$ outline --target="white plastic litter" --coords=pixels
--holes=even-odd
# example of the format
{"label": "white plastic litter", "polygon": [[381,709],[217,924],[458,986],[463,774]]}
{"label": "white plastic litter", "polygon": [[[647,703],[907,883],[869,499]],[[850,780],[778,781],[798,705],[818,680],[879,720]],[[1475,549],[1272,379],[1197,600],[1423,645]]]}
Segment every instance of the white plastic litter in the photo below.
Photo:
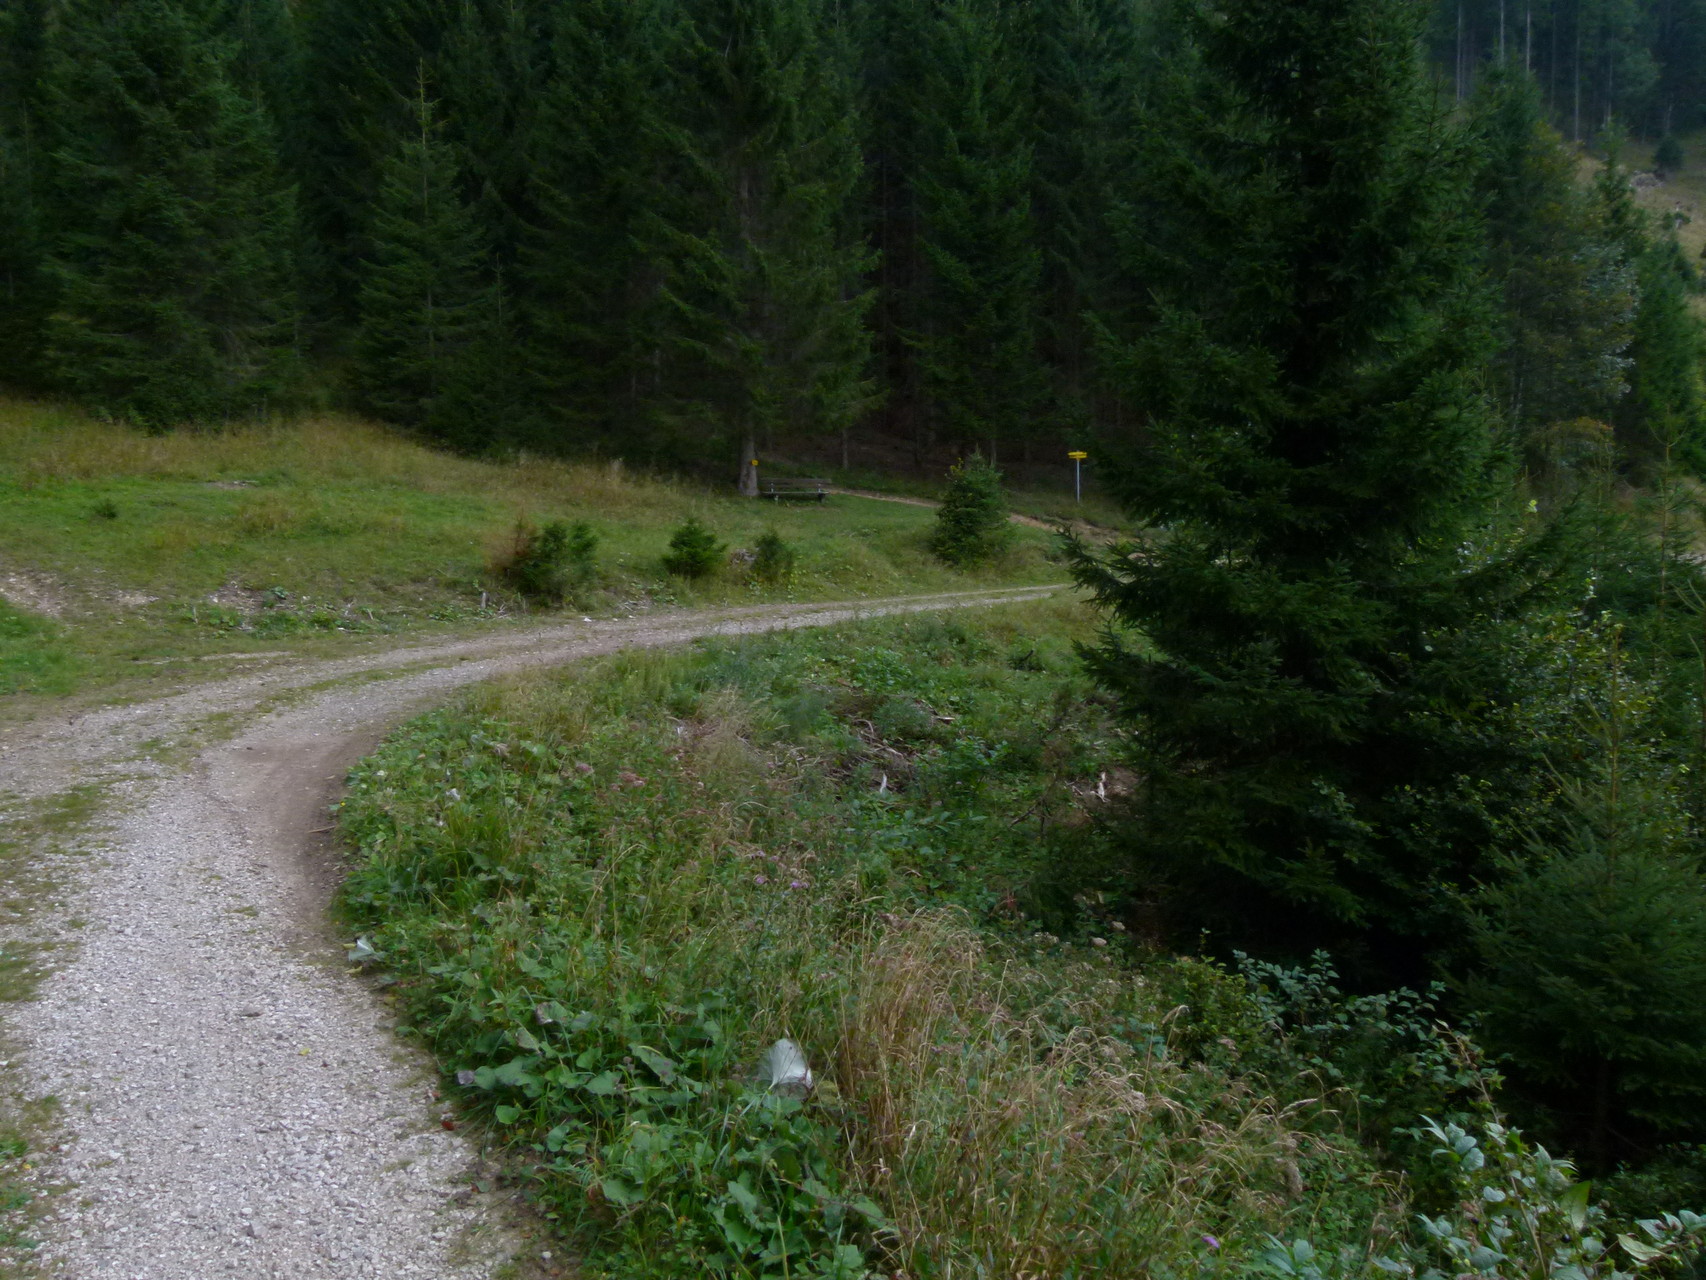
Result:
{"label": "white plastic litter", "polygon": [[760,1080],[771,1092],[791,1097],[804,1098],[812,1090],[814,1078],[803,1050],[792,1040],[780,1039],[766,1051],[760,1063],[759,1074]]}

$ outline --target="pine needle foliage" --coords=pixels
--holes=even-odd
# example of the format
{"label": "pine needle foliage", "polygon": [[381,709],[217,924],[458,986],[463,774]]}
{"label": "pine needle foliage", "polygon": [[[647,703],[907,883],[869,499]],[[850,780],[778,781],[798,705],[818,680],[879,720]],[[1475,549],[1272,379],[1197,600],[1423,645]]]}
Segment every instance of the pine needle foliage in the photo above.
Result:
{"label": "pine needle foliage", "polygon": [[526,598],[554,606],[583,599],[597,578],[596,558],[599,539],[588,522],[555,520],[538,527],[524,520],[517,524],[509,553],[499,568],[504,578]]}
{"label": "pine needle foliage", "polygon": [[923,257],[927,266],[919,328],[914,335],[927,403],[943,434],[962,443],[988,442],[993,453],[1004,442],[1023,440],[1031,431],[1046,387],[1038,346],[1042,263],[1032,211],[1033,160],[1021,95],[1014,23],[1002,10],[964,0],[949,0],[923,29],[926,53],[916,94],[921,162],[916,180]]}
{"label": "pine needle foliage", "polygon": [[492,277],[488,245],[460,189],[458,151],[443,136],[423,79],[417,86],[412,125],[383,171],[379,201],[370,234],[372,253],[360,272],[359,325],[354,340],[354,379],[361,404],[381,418],[426,430],[455,444],[473,448],[491,439],[494,425],[482,415],[482,388],[501,368],[501,356],[508,343],[498,289]]}
{"label": "pine needle foliage", "polygon": [[700,579],[713,575],[721,563],[726,547],[707,526],[696,517],[690,517],[672,533],[669,543],[669,550],[662,560],[665,570],[674,575],[689,579]]}
{"label": "pine needle foliage", "polygon": [[1639,283],[1627,255],[1606,233],[1600,203],[1576,181],[1577,158],[1544,119],[1538,86],[1514,67],[1490,70],[1470,105],[1469,127],[1475,152],[1474,194],[1484,219],[1484,270],[1495,293],[1497,347],[1488,384],[1517,442],[1531,483],[1543,496],[1566,493],[1581,480],[1581,463],[1592,456],[1580,448],[1581,431],[1560,429],[1566,422],[1609,422],[1629,390],[1629,351]]}
{"label": "pine needle foliage", "polygon": [[677,369],[671,412],[700,438],[731,442],[747,460],[757,442],[784,428],[800,433],[837,431],[867,406],[869,339],[862,320],[871,300],[861,281],[871,261],[846,213],[862,176],[854,98],[822,0],[713,0],[694,8],[681,53],[677,94],[686,111],[674,123],[675,165],[690,199],[671,220],[653,219],[644,234],[666,260],[664,336]]}
{"label": "pine needle foliage", "polygon": [[996,557],[1011,543],[1012,533],[1008,499],[1002,485],[1000,472],[978,452],[952,467],[930,538],[931,551],[946,563],[964,568]]}
{"label": "pine needle foliage", "polygon": [[41,333],[49,302],[41,265],[45,232],[42,204],[46,147],[40,111],[46,58],[47,18],[45,0],[28,0],[0,8],[0,348],[8,352],[6,377],[20,383],[39,382]]}
{"label": "pine needle foliage", "polygon": [[1434,108],[1417,51],[1417,9],[1402,0],[1239,1],[1190,9],[1181,20],[1202,67],[1159,102],[1144,134],[1144,232],[1129,245],[1129,270],[1152,283],[1155,301],[1138,333],[1107,351],[1123,387],[1149,420],[1143,440],[1128,444],[1113,487],[1150,533],[1143,545],[1076,553],[1076,573],[1123,629],[1090,656],[1097,675],[1137,726],[1145,782],[1132,854],[1137,875],[1170,889],[1180,924],[1238,928],[1251,945],[1299,951],[1379,937],[1388,957],[1415,956],[1415,939],[1449,927],[1452,909],[1435,890],[1477,864],[1487,837],[1484,818],[1460,802],[1459,770],[1495,793],[1537,767],[1533,753],[1498,727],[1513,698],[1492,637],[1540,566],[1486,542],[1488,478],[1496,462],[1489,412],[1478,385],[1491,346],[1475,281],[1466,145]]}
{"label": "pine needle foliage", "polygon": [[289,388],[295,321],[293,280],[294,198],[277,165],[275,135],[261,108],[235,87],[231,46],[216,37],[201,6],[181,0],[79,0],[60,15],[47,78],[46,101],[55,144],[47,205],[54,231],[45,262],[55,302],[45,330],[45,364],[58,383],[103,411],[153,427],[255,413],[276,402]]}
{"label": "pine needle foliage", "polygon": [[659,360],[662,259],[646,232],[658,221],[668,225],[683,197],[667,168],[671,96],[667,91],[667,61],[681,36],[664,0],[589,0],[562,13],[552,36],[553,71],[530,145],[532,225],[522,236],[522,295],[528,376],[538,403],[537,440],[558,448],[589,441],[632,442],[636,432],[650,425],[661,393]]}
{"label": "pine needle foliage", "polygon": [[797,562],[797,551],[774,529],[768,529],[756,540],[752,565],[753,576],[759,581],[770,584],[785,584],[793,577]]}

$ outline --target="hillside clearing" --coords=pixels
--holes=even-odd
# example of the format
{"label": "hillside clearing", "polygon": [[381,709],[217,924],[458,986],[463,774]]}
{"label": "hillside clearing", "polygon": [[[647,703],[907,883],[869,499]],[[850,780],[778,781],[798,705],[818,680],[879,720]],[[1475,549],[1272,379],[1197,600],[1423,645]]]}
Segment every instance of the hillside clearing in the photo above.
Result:
{"label": "hillside clearing", "polygon": [[[80,687],[135,695],[185,675],[194,659],[295,650],[330,656],[404,630],[513,625],[538,614],[491,570],[521,521],[588,520],[600,538],[598,588],[572,610],[576,615],[625,616],[673,606],[708,606],[1039,583],[1061,576],[1048,560],[1049,532],[1029,527],[1001,562],[972,572],[953,571],[930,557],[925,544],[932,513],[907,504],[843,495],[825,504],[770,504],[635,474],[618,463],[570,463],[548,459],[471,460],[424,447],[386,428],[344,417],[307,419],[293,425],[148,435],[51,404],[0,399],[0,681],[0,691],[59,697]],[[664,573],[660,564],[671,530],[696,515],[730,547],[730,561],[718,575],[690,584]],[[796,568],[784,583],[757,583],[740,557],[770,528],[796,551]]]}

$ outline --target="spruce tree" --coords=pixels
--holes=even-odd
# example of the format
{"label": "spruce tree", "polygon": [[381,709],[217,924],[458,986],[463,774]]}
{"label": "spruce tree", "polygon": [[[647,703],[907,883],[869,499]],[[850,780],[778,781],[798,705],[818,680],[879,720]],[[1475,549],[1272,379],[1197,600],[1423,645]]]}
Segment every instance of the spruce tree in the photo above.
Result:
{"label": "spruce tree", "polygon": [[552,61],[556,72],[540,103],[529,162],[533,186],[527,200],[538,212],[522,247],[519,287],[532,394],[540,404],[535,438],[546,447],[563,449],[596,440],[632,450],[641,445],[661,394],[657,327],[661,296],[660,266],[643,234],[657,224],[669,225],[682,198],[668,168],[667,66],[681,36],[663,0],[589,0],[563,12],[555,32]]}
{"label": "spruce tree", "polygon": [[1706,475],[1706,391],[1701,382],[1706,359],[1706,334],[1692,304],[1702,288],[1698,272],[1679,246],[1673,227],[1650,232],[1636,263],[1639,292],[1631,348],[1631,393],[1622,416],[1625,447],[1634,454],[1644,478],[1663,468],[1672,459],[1685,463],[1698,475]]}
{"label": "spruce tree", "polygon": [[307,0],[301,11],[305,95],[303,203],[321,256],[322,278],[315,281],[316,289],[344,322],[354,317],[359,270],[374,209],[380,198],[381,172],[394,156],[397,136],[410,128],[410,107],[423,67],[436,92],[440,90],[440,54],[463,13],[462,0]]}
{"label": "spruce tree", "polygon": [[755,493],[754,449],[776,431],[829,433],[860,411],[867,399],[868,337],[861,321],[869,301],[861,282],[870,257],[853,224],[850,205],[861,176],[852,91],[821,0],[712,0],[694,9],[676,95],[677,174],[689,200],[671,221],[655,218],[641,234],[664,265],[664,335],[671,367],[670,402],[679,427],[693,431],[695,440],[736,446],[742,490]]}
{"label": "spruce tree", "polygon": [[931,427],[924,408],[917,349],[906,338],[920,329],[924,270],[915,179],[920,139],[915,86],[920,82],[925,51],[921,40],[931,7],[914,0],[865,0],[853,8],[852,35],[859,63],[859,112],[867,178],[866,219],[876,259],[870,317],[881,396],[875,419],[889,433],[911,440],[919,465]]}
{"label": "spruce tree", "polygon": [[[443,116],[452,139],[460,144],[478,219],[499,265],[513,274],[527,226],[534,222],[532,157],[538,110],[549,76],[552,41],[544,14],[550,7],[530,0],[465,0],[456,21],[445,36],[438,79],[446,108]],[[555,19],[559,25],[579,22],[581,5],[574,5]]]}
{"label": "spruce tree", "polygon": [[1202,68],[1158,106],[1144,134],[1143,236],[1126,267],[1155,288],[1146,326],[1109,354],[1146,426],[1115,468],[1114,490],[1149,532],[1142,546],[1077,554],[1077,577],[1139,642],[1113,637],[1093,655],[1094,670],[1136,724],[1144,786],[1132,839],[1133,874],[1172,893],[1176,924],[1228,927],[1249,944],[1298,950],[1364,943],[1414,978],[1419,942],[1440,937],[1458,918],[1448,887],[1481,864],[1494,811],[1531,787],[1542,765],[1512,716],[1519,663],[1505,663],[1498,623],[1523,606],[1519,585],[1544,572],[1480,538],[1492,451],[1489,413],[1477,385],[1491,346],[1475,288],[1468,150],[1434,110],[1419,57],[1416,7],[1405,0],[1236,0],[1184,16]]}
{"label": "spruce tree", "polygon": [[1522,450],[1532,478],[1545,489],[1565,483],[1572,456],[1582,453],[1581,421],[1610,422],[1627,391],[1637,281],[1633,266],[1575,176],[1576,159],[1543,119],[1537,85],[1513,68],[1495,68],[1486,75],[1471,106],[1471,124],[1477,151],[1475,192],[1486,226],[1486,270],[1498,293],[1497,350],[1491,385]]}
{"label": "spruce tree", "polygon": [[40,203],[45,158],[40,107],[47,35],[45,0],[26,0],[0,8],[0,349],[7,353],[0,365],[0,380],[16,384],[36,382],[40,376],[40,333],[49,301],[42,270],[43,232]]}
{"label": "spruce tree", "polygon": [[1668,693],[1644,678],[1642,658],[1622,624],[1601,621],[1581,628],[1570,647],[1572,747],[1592,762],[1559,798],[1563,821],[1555,832],[1531,832],[1472,895],[1465,1002],[1480,1018],[1477,1040],[1507,1063],[1519,1096],[1551,1140],[1576,1146],[1602,1172],[1653,1143],[1706,1138],[1706,1006],[1696,996],[1706,978],[1706,883],[1693,846],[1683,786],[1660,726]]}
{"label": "spruce tree", "polygon": [[492,270],[489,247],[461,190],[458,150],[443,137],[423,76],[417,83],[412,125],[384,167],[369,237],[370,250],[359,277],[359,319],[354,341],[354,383],[359,404],[380,417],[431,432],[462,448],[475,448],[490,441],[507,426],[484,412],[488,398],[508,384],[509,327]]}
{"label": "spruce tree", "polygon": [[918,350],[927,405],[941,429],[956,442],[989,444],[993,460],[1001,444],[1030,437],[1046,384],[1038,347],[1041,262],[1031,204],[1033,173],[1012,18],[1004,8],[965,0],[945,0],[925,28],[923,79],[917,87],[920,140],[915,176],[926,275],[918,330],[911,339]]}
{"label": "spruce tree", "polygon": [[46,99],[55,142],[48,207],[53,234],[45,261],[56,304],[47,324],[45,361],[60,384],[103,411],[153,426],[226,417],[266,408],[288,389],[293,353],[293,194],[279,173],[273,131],[261,108],[232,83],[232,48],[214,34],[210,14],[190,0],[79,0],[62,11],[51,53]]}
{"label": "spruce tree", "polygon": [[1132,178],[1131,137],[1135,128],[1140,91],[1139,19],[1136,7],[1121,0],[1064,0],[1030,8],[1022,31],[1033,99],[1033,203],[1037,242],[1041,251],[1040,342],[1053,386],[1049,399],[1052,418],[1062,426],[1085,427],[1094,416],[1097,405],[1095,350],[1088,314],[1125,309],[1130,282],[1123,280],[1114,255],[1116,210]]}
{"label": "spruce tree", "polygon": [[1652,216],[1637,204],[1629,174],[1621,162],[1623,139],[1614,133],[1607,138],[1609,154],[1592,187],[1600,237],[1628,274],[1633,314],[1625,367],[1631,394],[1624,397],[1611,417],[1621,458],[1641,478],[1672,457],[1698,465],[1706,445],[1706,403],[1701,384],[1701,359],[1706,350],[1706,334],[1690,305],[1690,297],[1701,290],[1697,273],[1675,242],[1674,226],[1656,225]]}

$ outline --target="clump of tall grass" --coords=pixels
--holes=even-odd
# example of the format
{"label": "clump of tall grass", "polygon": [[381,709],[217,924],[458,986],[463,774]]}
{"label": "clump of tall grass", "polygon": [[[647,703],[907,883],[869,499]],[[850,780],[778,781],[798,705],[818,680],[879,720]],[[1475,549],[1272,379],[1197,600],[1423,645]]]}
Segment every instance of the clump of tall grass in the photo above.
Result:
{"label": "clump of tall grass", "polygon": [[1271,1098],[1223,1080],[1207,1093],[1202,1078],[1155,1039],[1140,1047],[1108,1030],[1137,1017],[1159,1022],[1166,1016],[1133,992],[1133,976],[1090,963],[1043,967],[991,956],[978,931],[938,911],[888,919],[864,950],[837,1044],[836,1079],[861,1119],[850,1131],[851,1156],[894,1219],[908,1272],[921,1275],[1021,1276],[1198,1274],[1319,1207],[1303,1187],[1297,1165],[1302,1151],[1361,1182],[1372,1204],[1383,1194],[1354,1151],[1301,1132]]}

